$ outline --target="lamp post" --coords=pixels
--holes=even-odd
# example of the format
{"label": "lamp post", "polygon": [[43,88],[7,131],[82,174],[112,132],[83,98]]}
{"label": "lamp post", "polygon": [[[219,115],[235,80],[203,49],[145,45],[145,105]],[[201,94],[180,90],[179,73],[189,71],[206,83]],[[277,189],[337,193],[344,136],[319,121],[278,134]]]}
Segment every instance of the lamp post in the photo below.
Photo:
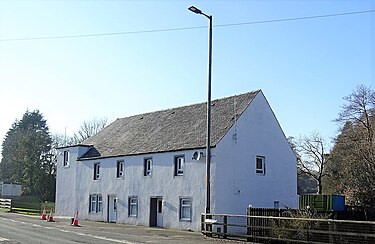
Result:
{"label": "lamp post", "polygon": [[211,155],[211,144],[210,146],[211,140],[210,142],[211,136],[211,82],[212,60],[212,15],[208,15],[204,13],[199,9],[193,6],[192,6],[187,9],[197,14],[203,15],[209,19],[209,48],[208,75],[208,85],[207,108],[207,136],[206,141],[207,139],[206,152],[206,213],[210,213],[210,200],[211,196],[210,191],[210,177]]}

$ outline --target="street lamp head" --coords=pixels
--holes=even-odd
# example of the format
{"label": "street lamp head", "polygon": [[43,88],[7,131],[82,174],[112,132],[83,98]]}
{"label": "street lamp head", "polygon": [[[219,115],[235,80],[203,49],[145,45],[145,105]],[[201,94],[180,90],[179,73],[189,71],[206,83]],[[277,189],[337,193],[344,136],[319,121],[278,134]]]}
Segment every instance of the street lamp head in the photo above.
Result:
{"label": "street lamp head", "polygon": [[188,9],[193,12],[197,14],[202,14],[202,11],[194,6],[190,6]]}

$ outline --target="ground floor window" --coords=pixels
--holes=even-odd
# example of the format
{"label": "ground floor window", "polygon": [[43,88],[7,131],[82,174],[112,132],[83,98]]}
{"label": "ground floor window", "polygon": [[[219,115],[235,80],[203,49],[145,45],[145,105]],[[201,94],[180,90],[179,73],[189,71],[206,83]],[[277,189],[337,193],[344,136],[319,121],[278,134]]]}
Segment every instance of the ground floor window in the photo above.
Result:
{"label": "ground floor window", "polygon": [[183,197],[185,198],[180,198],[180,220],[187,221],[191,221],[192,209],[191,199],[189,198],[187,198]]}
{"label": "ground floor window", "polygon": [[128,201],[128,205],[129,213],[128,212],[129,217],[137,217],[138,215],[138,197],[129,197]]}
{"label": "ground floor window", "polygon": [[92,194],[91,196],[90,194],[89,211],[91,213],[95,213],[102,212],[103,201],[102,200],[102,195],[100,194]]}

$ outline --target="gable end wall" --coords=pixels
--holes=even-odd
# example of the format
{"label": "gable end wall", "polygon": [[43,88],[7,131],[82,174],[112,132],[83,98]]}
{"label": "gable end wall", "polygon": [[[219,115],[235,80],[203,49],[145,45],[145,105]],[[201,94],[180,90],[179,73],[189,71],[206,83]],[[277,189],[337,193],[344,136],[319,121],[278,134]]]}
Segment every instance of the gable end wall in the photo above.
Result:
{"label": "gable end wall", "polygon": [[[296,159],[274,114],[262,92],[260,92],[254,99],[250,105],[238,119],[236,123],[218,144],[215,150],[215,173],[213,181],[215,191],[214,212],[219,213],[245,214],[247,206],[270,208],[274,208],[274,201],[279,201],[279,207],[298,208],[297,183]],[[255,172],[255,161],[257,155],[265,157],[265,167],[266,171],[265,175],[257,175]]]}

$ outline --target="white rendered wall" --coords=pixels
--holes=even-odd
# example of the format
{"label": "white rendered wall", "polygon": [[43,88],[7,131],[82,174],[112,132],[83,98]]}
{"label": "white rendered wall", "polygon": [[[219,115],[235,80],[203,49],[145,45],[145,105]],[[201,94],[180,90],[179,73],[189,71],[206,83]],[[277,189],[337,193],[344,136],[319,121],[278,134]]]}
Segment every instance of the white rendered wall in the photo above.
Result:
{"label": "white rendered wall", "polygon": [[[77,147],[70,147],[59,149],[59,154],[57,162],[56,183],[56,191],[55,210],[57,216],[68,216],[73,217],[75,212],[77,208],[76,203],[77,202],[76,197],[76,159],[84,154],[90,147],[75,146]],[[64,151],[69,151],[69,161],[67,166],[63,166]]]}
{"label": "white rendered wall", "polygon": [[[205,166],[204,159],[197,161],[192,160],[193,151],[186,151],[182,152],[170,152],[154,154],[100,159],[102,160],[86,160],[76,162],[76,179],[72,178],[72,167],[68,168],[59,168],[57,189],[62,186],[62,176],[67,178],[63,181],[68,184],[70,189],[74,189],[69,183],[75,181],[75,207],[72,204],[71,198],[66,196],[60,196],[63,190],[57,191],[57,206],[63,203],[67,206],[59,207],[60,215],[71,215],[70,213],[79,210],[79,219],[85,219],[101,221],[108,221],[108,195],[116,195],[118,200],[117,211],[117,222],[148,226],[150,221],[150,198],[155,197],[162,197],[164,202],[163,209],[163,227],[181,229],[190,229],[198,231],[200,227],[200,214],[204,212],[205,200]],[[191,198],[192,204],[192,222],[180,221],[179,216],[180,207],[179,206],[180,197],[187,197]],[[90,194],[101,194],[103,198],[103,211],[98,213],[89,213],[89,198]],[[184,176],[174,176],[174,155],[185,155]],[[128,196],[138,196],[138,217],[128,217]],[[145,157],[152,157],[153,161],[152,176],[144,176],[143,165],[143,161]],[[124,170],[124,178],[120,179],[116,178],[116,165],[118,160],[124,160],[125,165]],[[100,180],[93,180],[93,167],[94,163],[100,163]],[[64,191],[69,193],[69,189]]]}
{"label": "white rendered wall", "polygon": [[[274,208],[274,201],[279,201],[280,208],[286,207],[293,208],[298,207],[297,184],[296,159],[286,139],[284,134],[263,94],[260,92],[254,99],[248,108],[237,121],[237,122],[217,145],[214,156],[216,164],[216,170],[212,178],[214,184],[213,213],[220,213],[246,214],[246,209],[250,204],[254,207]],[[257,175],[255,171],[255,161],[257,155],[265,157],[265,165],[266,171],[265,175]]]}

